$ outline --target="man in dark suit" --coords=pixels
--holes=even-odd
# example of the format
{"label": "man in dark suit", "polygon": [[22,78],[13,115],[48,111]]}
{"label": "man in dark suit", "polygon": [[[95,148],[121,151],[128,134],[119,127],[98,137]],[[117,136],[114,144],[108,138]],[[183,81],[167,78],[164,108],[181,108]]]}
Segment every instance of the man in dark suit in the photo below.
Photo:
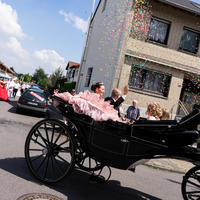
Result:
{"label": "man in dark suit", "polygon": [[111,97],[107,97],[106,96],[105,101],[110,101],[110,104],[114,106],[114,110],[115,108],[118,112],[119,117],[120,115],[119,108],[121,104],[125,99],[128,92],[128,88],[129,90],[128,86],[125,86],[124,89],[124,95],[121,95],[121,91],[117,88],[115,88],[112,90]]}

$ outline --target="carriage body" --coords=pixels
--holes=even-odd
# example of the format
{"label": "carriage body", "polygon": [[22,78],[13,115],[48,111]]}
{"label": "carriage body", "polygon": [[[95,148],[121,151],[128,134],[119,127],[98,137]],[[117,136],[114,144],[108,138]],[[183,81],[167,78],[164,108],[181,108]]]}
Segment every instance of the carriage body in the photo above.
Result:
{"label": "carriage body", "polygon": [[[194,196],[200,198],[200,175],[198,175],[200,170],[200,152],[191,146],[199,137],[199,132],[197,128],[200,123],[200,109],[197,108],[187,116],[183,118],[178,122],[174,120],[162,121],[138,121],[131,125],[110,120],[106,121],[95,121],[87,115],[75,113],[71,105],[54,96],[54,105],[57,109],[65,118],[65,123],[56,119],[46,119],[39,122],[32,127],[27,137],[25,145],[25,156],[28,167],[35,178],[45,183],[51,183],[58,182],[71,172],[75,166],[85,171],[92,173],[99,170],[101,171],[105,166],[112,167],[124,170],[134,168],[137,164],[149,159],[164,158],[174,158],[184,160],[191,162],[196,166],[187,172],[183,179],[182,186],[182,192],[184,200],[195,199]],[[195,179],[195,186],[199,187],[190,193],[191,187],[187,184],[193,184],[193,180],[189,179]],[[85,159],[89,161],[85,165]],[[198,195],[196,190],[199,190]]]}
{"label": "carriage body", "polygon": [[[127,124],[110,120],[97,122],[88,116],[83,114],[78,114],[74,112],[72,106],[61,100],[59,109],[69,122],[68,123],[72,122],[75,126],[78,134],[84,144],[84,151],[91,157],[105,165],[121,169],[127,169],[133,165],[137,161],[161,157],[172,157],[189,160],[192,162],[196,162],[200,161],[199,156],[196,156],[196,152],[191,146],[188,150],[188,145],[192,145],[199,138],[199,132],[197,131],[197,127],[200,122],[200,110],[196,109],[188,116],[184,118],[179,122],[175,120],[169,120],[151,121],[145,120],[136,122],[132,125]],[[195,153],[191,155],[191,151]]]}

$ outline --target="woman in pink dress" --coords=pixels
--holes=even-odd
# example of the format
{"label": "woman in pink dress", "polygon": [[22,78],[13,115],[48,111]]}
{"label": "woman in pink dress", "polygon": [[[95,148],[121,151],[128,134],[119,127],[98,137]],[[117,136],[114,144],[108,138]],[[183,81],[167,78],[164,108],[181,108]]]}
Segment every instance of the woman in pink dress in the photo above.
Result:
{"label": "woman in pink dress", "polygon": [[0,100],[8,101],[8,93],[6,89],[6,82],[4,81],[4,77],[1,82],[0,80]]}
{"label": "woman in pink dress", "polygon": [[87,90],[73,96],[69,93],[67,93],[69,92],[53,94],[56,96],[71,104],[72,104],[73,108],[76,113],[83,114],[90,116],[92,118],[97,121],[105,121],[110,120],[122,122],[121,118],[118,115],[118,113],[114,108],[109,102],[105,102],[103,98],[102,97],[105,90],[104,84],[100,82],[96,82],[98,83],[91,85],[91,90],[95,93],[92,93]]}

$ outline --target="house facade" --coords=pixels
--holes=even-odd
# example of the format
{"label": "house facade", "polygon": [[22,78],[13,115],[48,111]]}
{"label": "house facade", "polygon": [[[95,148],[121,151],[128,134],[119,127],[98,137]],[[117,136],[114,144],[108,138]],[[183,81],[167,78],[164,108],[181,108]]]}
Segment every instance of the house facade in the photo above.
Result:
{"label": "house facade", "polygon": [[69,61],[66,67],[66,80],[72,82],[77,82],[78,78],[78,75],[80,64],[75,62]]}
{"label": "house facade", "polygon": [[131,104],[133,99],[137,99],[144,114],[148,103],[157,102],[163,107],[169,109],[172,114],[183,114],[183,107],[190,112],[194,104],[200,104],[200,99],[199,95],[200,89],[200,50],[199,46],[200,32],[200,5],[187,0],[157,0],[147,1],[119,0],[101,0],[98,6],[95,14],[91,22],[87,40],[87,44],[83,56],[79,77],[78,86],[78,91],[89,89],[91,83],[98,81],[104,82],[106,89],[105,96],[110,95],[112,88],[116,87],[122,90],[124,86],[128,84],[130,89],[125,102],[127,106]]}
{"label": "house facade", "polygon": [[16,73],[12,71],[12,70],[7,67],[6,67],[4,63],[0,62],[0,78],[4,78],[9,79],[16,76]]}

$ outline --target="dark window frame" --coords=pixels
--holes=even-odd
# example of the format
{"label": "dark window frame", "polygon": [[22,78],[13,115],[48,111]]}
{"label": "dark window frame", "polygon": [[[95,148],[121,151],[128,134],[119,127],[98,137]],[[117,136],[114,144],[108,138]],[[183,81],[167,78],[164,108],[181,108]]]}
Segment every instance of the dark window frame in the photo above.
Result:
{"label": "dark window frame", "polygon": [[171,27],[171,21],[170,21],[163,19],[153,16],[152,17],[150,21],[150,24],[151,24],[152,20],[155,20],[161,23],[168,25],[166,35],[165,41],[163,42],[154,40],[148,37],[150,37],[150,29],[151,25],[150,25],[149,26],[149,32],[147,37],[147,41],[152,42],[157,44],[168,45],[168,41]]}
{"label": "dark window frame", "polygon": [[[197,54],[199,50],[200,38],[200,31],[195,30],[185,26],[184,25],[181,38],[179,46],[179,50],[180,50],[194,54]],[[195,48],[197,49],[195,51],[191,51],[183,47],[182,49],[181,44],[181,43],[183,35],[184,30],[189,31],[189,32],[197,34],[198,39],[197,40],[197,44]]]}
{"label": "dark window frame", "polygon": [[85,81],[85,87],[89,87],[92,75],[93,71],[93,67],[89,67],[87,71],[87,73]]}
{"label": "dark window frame", "polygon": [[[156,96],[159,96],[167,98],[168,97],[171,83],[172,75],[167,73],[159,72],[161,71],[156,71],[152,69],[146,68],[142,68],[138,65],[132,65],[131,74],[130,72],[129,81],[129,85],[130,89],[133,89],[139,92],[147,93],[152,94]],[[166,79],[165,83],[164,81],[162,86],[161,87],[158,83],[157,85],[164,91],[160,92],[156,91],[151,89],[145,88],[148,84],[148,82],[151,82],[152,78],[154,81],[154,83],[150,85],[154,87],[155,81],[156,80],[154,76],[154,80],[153,77],[156,73],[159,76],[164,76],[162,77]],[[133,68],[137,68],[137,71],[134,76],[132,73]],[[135,83],[133,85],[132,81],[131,76],[133,75]],[[136,77],[140,75],[139,74],[138,70],[140,70],[141,75],[140,77]],[[159,79],[161,77],[157,78],[157,81],[161,81]],[[145,78],[149,76],[149,80]],[[135,79],[139,78],[138,79],[138,80]],[[163,82],[159,83],[161,84]],[[138,86],[135,85],[137,84]],[[138,71],[138,75],[137,73]]]}

